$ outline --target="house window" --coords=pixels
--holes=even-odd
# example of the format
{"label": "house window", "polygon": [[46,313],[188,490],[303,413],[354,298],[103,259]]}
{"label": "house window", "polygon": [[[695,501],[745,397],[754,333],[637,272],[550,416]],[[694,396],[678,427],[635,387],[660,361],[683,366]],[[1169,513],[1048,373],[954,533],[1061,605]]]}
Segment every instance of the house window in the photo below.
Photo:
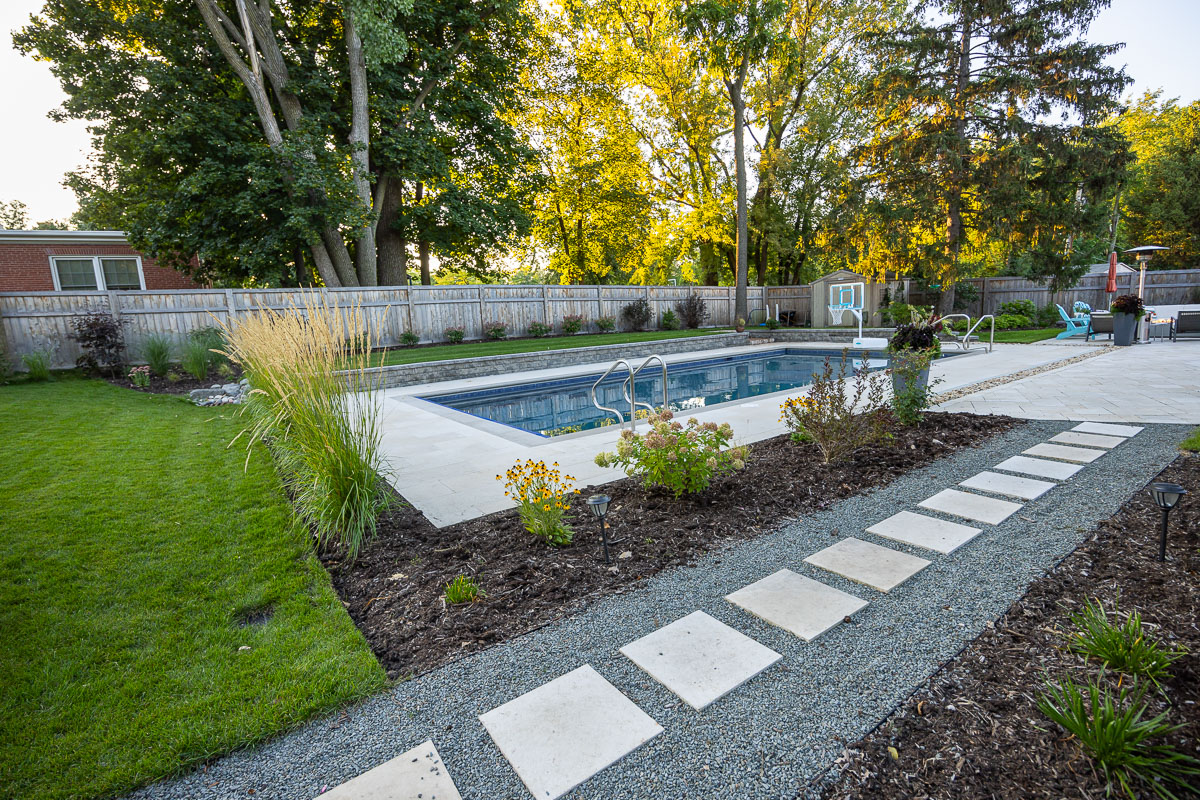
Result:
{"label": "house window", "polygon": [[51,263],[56,289],[63,291],[129,290],[145,290],[140,257],[51,257]]}

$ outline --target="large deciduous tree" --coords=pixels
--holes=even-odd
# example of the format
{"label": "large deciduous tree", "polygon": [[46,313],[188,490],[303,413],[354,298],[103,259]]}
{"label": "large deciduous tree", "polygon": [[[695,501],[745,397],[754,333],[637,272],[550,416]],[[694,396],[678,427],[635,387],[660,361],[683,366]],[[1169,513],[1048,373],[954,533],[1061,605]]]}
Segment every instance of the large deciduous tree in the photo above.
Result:
{"label": "large deciduous tree", "polygon": [[[96,0],[51,0],[16,38],[18,47],[48,61],[69,95],[60,114],[90,120],[98,154],[89,169],[68,177],[80,197],[82,222],[127,229],[139,247],[184,266],[192,253],[200,256],[200,277],[243,283],[309,283],[315,274],[329,287],[404,282],[407,242],[443,242],[458,234],[455,246],[481,252],[522,232],[519,198],[527,152],[501,117],[522,53],[527,20],[519,0],[485,0],[442,3],[432,0],[135,0],[118,4]],[[405,213],[413,180],[423,185],[427,214]],[[490,210],[503,205],[501,225]]]}
{"label": "large deciduous tree", "polygon": [[1181,107],[1176,100],[1160,101],[1160,93],[1148,93],[1121,116],[1117,126],[1128,140],[1135,158],[1128,181],[1121,194],[1121,230],[1124,242],[1129,246],[1155,244],[1172,248],[1157,255],[1151,264],[1157,267],[1185,269],[1200,266],[1200,100]]}

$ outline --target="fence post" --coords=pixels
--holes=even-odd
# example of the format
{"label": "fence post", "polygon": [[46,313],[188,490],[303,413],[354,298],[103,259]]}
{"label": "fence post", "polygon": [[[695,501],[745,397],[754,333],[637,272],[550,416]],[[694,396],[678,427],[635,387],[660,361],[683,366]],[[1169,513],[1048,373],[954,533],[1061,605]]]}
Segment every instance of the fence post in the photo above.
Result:
{"label": "fence post", "polygon": [[228,318],[227,325],[231,328],[236,319],[236,302],[233,291],[232,289],[224,289]]}
{"label": "fence post", "polygon": [[597,284],[595,287],[596,291],[597,313],[597,320],[603,316],[603,306],[601,286]]}
{"label": "fence post", "polygon": [[480,322],[480,328],[481,336],[486,335],[485,326],[485,306],[484,285],[478,285],[477,288],[478,303]]}
{"label": "fence post", "polygon": [[554,327],[551,321],[548,293],[548,285],[544,284],[542,286],[542,299],[544,323],[552,328]]}

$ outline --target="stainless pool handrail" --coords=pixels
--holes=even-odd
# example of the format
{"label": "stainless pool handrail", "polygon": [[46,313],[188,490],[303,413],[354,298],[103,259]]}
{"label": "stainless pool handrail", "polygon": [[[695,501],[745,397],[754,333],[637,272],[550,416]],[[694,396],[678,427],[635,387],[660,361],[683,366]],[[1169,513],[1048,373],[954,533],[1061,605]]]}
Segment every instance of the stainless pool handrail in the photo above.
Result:
{"label": "stainless pool handrail", "polygon": [[662,357],[656,354],[651,354],[637,368],[633,370],[630,377],[622,385],[623,397],[631,403],[631,407],[643,406],[652,415],[656,410],[651,404],[635,400],[635,395],[629,391],[634,379],[645,367],[654,361],[658,362],[662,371],[662,408],[667,408],[669,404],[667,385],[668,374],[666,365]]}
{"label": "stainless pool handrail", "polygon": [[[992,352],[994,344],[995,322],[994,315],[990,314],[982,315],[972,324],[970,315],[963,313],[952,313],[939,318],[939,322],[943,323],[943,329],[949,332],[955,342],[962,350],[966,351],[970,349],[971,336],[984,320],[991,320],[991,333],[986,352]],[[945,323],[952,318],[964,318],[968,325],[968,330],[961,336]]]}
{"label": "stainless pool handrail", "polygon": [[[593,384],[590,391],[590,396],[594,406],[600,410],[609,412],[615,415],[619,425],[624,424],[623,414],[615,408],[602,405],[597,398],[596,392],[599,385],[615,370],[623,364],[630,374],[629,381],[632,386],[634,378],[634,372],[631,364],[626,359],[617,359]],[[636,428],[636,410],[631,400],[630,405],[630,424],[632,430]]]}

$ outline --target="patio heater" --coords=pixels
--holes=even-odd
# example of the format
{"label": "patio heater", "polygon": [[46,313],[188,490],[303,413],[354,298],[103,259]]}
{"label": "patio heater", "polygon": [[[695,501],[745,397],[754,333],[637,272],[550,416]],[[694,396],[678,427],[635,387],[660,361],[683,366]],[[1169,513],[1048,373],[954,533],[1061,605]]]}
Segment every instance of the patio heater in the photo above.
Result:
{"label": "patio heater", "polygon": [[1148,262],[1156,252],[1171,249],[1168,247],[1153,245],[1144,245],[1125,250],[1125,254],[1135,254],[1139,269],[1139,273],[1138,296],[1144,298],[1144,282],[1146,267]]}
{"label": "patio heater", "polygon": [[1151,493],[1156,503],[1162,511],[1162,522],[1159,553],[1159,561],[1165,561],[1165,555],[1168,525],[1168,517],[1171,510],[1187,492],[1185,488],[1176,484],[1160,482],[1151,483]]}

